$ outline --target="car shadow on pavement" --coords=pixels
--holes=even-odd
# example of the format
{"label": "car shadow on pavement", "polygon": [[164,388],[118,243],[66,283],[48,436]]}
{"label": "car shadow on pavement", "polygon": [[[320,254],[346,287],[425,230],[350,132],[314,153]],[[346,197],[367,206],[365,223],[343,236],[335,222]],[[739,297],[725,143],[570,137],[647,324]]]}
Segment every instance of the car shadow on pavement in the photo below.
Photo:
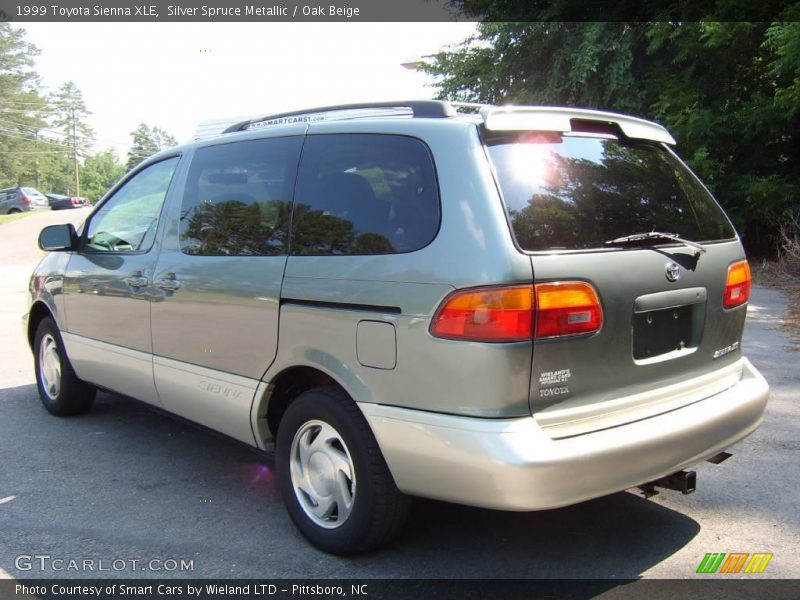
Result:
{"label": "car shadow on pavement", "polygon": [[[184,421],[171,418],[139,402],[101,392],[92,413],[76,418],[52,418],[41,408],[34,385],[0,390],[0,455],[5,456],[2,496],[16,496],[14,501],[0,507],[0,529],[9,532],[5,549],[0,550],[0,567],[15,576],[56,577],[92,577],[91,573],[17,573],[12,558],[18,552],[108,556],[177,556],[194,558],[194,572],[161,574],[170,577],[377,578],[550,578],[633,579],[684,547],[701,529],[695,520],[628,491],[563,509],[524,513],[499,512],[417,499],[405,529],[389,547],[366,556],[345,559],[328,555],[311,547],[294,528],[284,510],[275,481],[273,457]],[[144,577],[148,573],[116,573],[111,576]]]}

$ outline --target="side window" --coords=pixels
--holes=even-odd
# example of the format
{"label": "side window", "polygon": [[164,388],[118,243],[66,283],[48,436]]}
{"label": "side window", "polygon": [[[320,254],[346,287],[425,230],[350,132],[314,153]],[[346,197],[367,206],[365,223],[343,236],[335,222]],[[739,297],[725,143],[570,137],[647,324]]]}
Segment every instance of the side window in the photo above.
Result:
{"label": "side window", "polygon": [[202,148],[196,152],[188,174],[181,210],[180,235],[182,251],[187,254],[241,256],[278,255],[287,253],[292,192],[303,138],[295,136],[229,143]]}
{"label": "side window", "polygon": [[295,198],[291,251],[293,255],[353,255],[403,253],[420,249],[432,241],[439,229],[440,211],[438,187],[431,155],[426,145],[417,139],[395,135],[359,134],[321,134],[309,136],[304,149]]}
{"label": "side window", "polygon": [[130,179],[109,198],[92,217],[89,222],[86,237],[86,249],[95,252],[129,252],[146,251],[151,248],[154,240],[158,221],[168,188],[179,159],[174,157],[152,165],[139,172]]}

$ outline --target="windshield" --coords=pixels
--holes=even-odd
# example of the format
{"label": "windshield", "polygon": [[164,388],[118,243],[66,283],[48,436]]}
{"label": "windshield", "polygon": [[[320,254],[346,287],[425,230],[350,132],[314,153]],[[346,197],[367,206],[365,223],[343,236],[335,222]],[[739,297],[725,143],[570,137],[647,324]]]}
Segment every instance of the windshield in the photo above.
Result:
{"label": "windshield", "polygon": [[531,132],[489,137],[486,142],[518,244],[525,251],[589,249],[603,247],[605,241],[632,234],[654,231],[667,231],[686,239],[701,242],[731,239],[736,234],[720,207],[691,173],[675,156],[662,147],[648,143],[625,143],[616,139]]}

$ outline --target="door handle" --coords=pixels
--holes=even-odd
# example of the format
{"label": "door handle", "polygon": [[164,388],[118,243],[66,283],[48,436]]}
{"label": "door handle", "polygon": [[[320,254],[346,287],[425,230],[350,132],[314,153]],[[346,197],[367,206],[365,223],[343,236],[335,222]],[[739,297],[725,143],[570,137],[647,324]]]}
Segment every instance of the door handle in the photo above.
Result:
{"label": "door handle", "polygon": [[167,277],[158,279],[154,283],[155,286],[166,291],[177,291],[181,286],[181,282],[177,280],[174,273],[167,273]]}
{"label": "door handle", "polygon": [[129,286],[137,289],[140,288],[148,286],[148,279],[140,275],[133,275],[122,279]]}

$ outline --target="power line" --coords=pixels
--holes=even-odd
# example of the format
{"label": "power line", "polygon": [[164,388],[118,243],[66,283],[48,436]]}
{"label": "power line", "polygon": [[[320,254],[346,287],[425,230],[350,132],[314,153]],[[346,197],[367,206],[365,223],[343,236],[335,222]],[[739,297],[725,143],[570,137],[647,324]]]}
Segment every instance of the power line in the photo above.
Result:
{"label": "power line", "polygon": [[[48,127],[40,127],[38,128],[33,126],[16,123],[6,123],[15,127],[27,129],[32,133],[45,132],[58,135],[65,135],[62,131]],[[121,142],[117,140],[111,140],[107,138],[98,138],[93,136],[90,138],[84,138],[89,139],[94,142],[112,144],[118,146],[130,145],[130,142]],[[0,124],[4,124],[1,120]],[[19,133],[25,133],[24,131]]]}
{"label": "power line", "polygon": [[11,139],[36,143],[42,143],[66,147],[64,148],[69,148],[72,146],[56,141],[52,141],[46,138],[42,138],[28,137],[20,132],[7,130],[0,128],[0,136]]}
{"label": "power line", "polygon": [[8,154],[17,155],[21,154],[28,155],[33,155],[56,154],[66,154],[70,152],[69,149],[64,149],[62,150],[40,151],[0,151],[0,154]]}
{"label": "power line", "polygon": [[33,133],[37,133],[41,131],[47,131],[60,134],[61,132],[44,126],[38,127],[21,123],[0,121],[0,126],[16,127],[22,129],[26,129]]}
{"label": "power line", "polygon": [[30,102],[11,100],[0,99],[0,105],[6,104],[11,105],[21,105],[40,106],[44,106],[50,104],[50,102],[45,100],[38,102]]}

